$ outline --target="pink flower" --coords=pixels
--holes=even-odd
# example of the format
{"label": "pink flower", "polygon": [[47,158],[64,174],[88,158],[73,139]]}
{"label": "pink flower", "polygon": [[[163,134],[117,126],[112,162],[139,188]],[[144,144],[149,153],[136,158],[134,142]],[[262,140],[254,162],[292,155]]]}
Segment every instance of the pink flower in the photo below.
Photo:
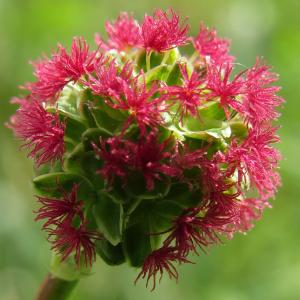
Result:
{"label": "pink flower", "polygon": [[183,80],[181,86],[166,86],[165,88],[167,92],[167,96],[179,102],[179,110],[181,113],[181,118],[189,113],[193,116],[198,116],[198,107],[201,103],[200,93],[202,92],[201,86],[205,81],[201,79],[195,70],[189,77],[186,63],[185,65],[180,65],[180,69]]}
{"label": "pink flower", "polygon": [[96,56],[96,52],[89,52],[89,48],[86,42],[83,38],[74,38],[73,40],[70,54],[68,54],[66,50],[62,45],[58,45],[58,51],[52,55],[52,59],[46,59],[34,64],[35,68],[35,75],[37,79],[37,82],[27,85],[27,88],[31,91],[34,98],[40,101],[49,100],[53,102],[65,85],[72,81],[75,82],[80,79],[81,76],[87,73],[94,71],[94,64],[97,60]]}
{"label": "pink flower", "polygon": [[100,147],[95,144],[92,144],[95,153],[104,163],[103,167],[96,172],[107,180],[109,186],[111,186],[116,176],[123,179],[124,183],[126,182],[126,177],[128,168],[132,163],[132,156],[135,149],[135,145],[130,142],[117,137],[113,137],[106,140],[100,140]]}
{"label": "pink flower", "polygon": [[253,68],[250,69],[245,73],[246,77],[246,85],[245,98],[244,96],[241,109],[247,120],[252,124],[259,123],[275,119],[280,115],[275,109],[284,102],[283,98],[282,98],[275,94],[281,89],[277,86],[270,86],[273,82],[277,81],[278,77],[277,74],[269,72],[270,67],[262,64],[258,58],[257,61]]}
{"label": "pink flower", "polygon": [[280,184],[280,179],[279,175],[276,171],[278,162],[281,158],[279,151],[271,146],[271,144],[279,142],[279,138],[275,133],[277,129],[276,127],[265,127],[261,126],[261,127],[250,129],[248,136],[240,145],[235,141],[233,141],[229,150],[226,156],[226,160],[229,165],[229,168],[228,172],[233,174],[234,170],[237,170],[239,184],[246,180],[246,176],[248,175],[252,184],[257,188],[261,196],[265,198],[272,197]]}
{"label": "pink flower", "polygon": [[152,287],[151,291],[155,290],[156,284],[156,278],[158,274],[160,275],[159,280],[160,284],[164,271],[168,274],[170,279],[174,278],[174,279],[178,280],[178,273],[174,265],[175,262],[184,263],[190,262],[185,258],[181,256],[177,253],[175,248],[171,247],[163,247],[159,249],[152,252],[145,260],[141,271],[136,278],[135,283],[141,278],[147,277],[146,286],[147,288],[152,279]]}
{"label": "pink flower", "polygon": [[133,68],[131,63],[127,63],[121,68],[117,66],[115,59],[111,60],[110,62],[108,58],[102,58],[97,65],[95,69],[94,75],[89,74],[89,81],[87,84],[95,94],[107,97],[120,97],[123,93],[123,87],[125,83],[129,83],[133,80],[132,76]]}
{"label": "pink flower", "polygon": [[244,72],[240,73],[234,77],[234,79],[230,82],[230,76],[233,68],[231,65],[227,64],[223,66],[219,66],[213,64],[208,67],[207,79],[207,83],[206,88],[210,91],[206,96],[208,101],[216,98],[220,101],[220,105],[223,107],[228,119],[230,116],[229,107],[239,111],[240,107],[240,103],[237,101],[236,97],[242,94],[244,91],[245,82],[242,76]]}
{"label": "pink flower", "polygon": [[215,28],[210,30],[203,24],[200,25],[200,30],[197,37],[193,39],[194,46],[202,57],[203,56],[205,60],[207,56],[214,64],[218,65],[229,64],[233,62],[234,58],[229,55],[229,48],[230,44],[228,40],[218,38]]}
{"label": "pink flower", "polygon": [[137,145],[136,151],[132,155],[135,168],[141,171],[146,181],[147,189],[151,191],[154,187],[154,180],[161,180],[161,174],[162,174],[168,177],[173,177],[178,176],[181,172],[176,167],[168,165],[166,162],[170,158],[171,154],[167,148],[170,147],[170,140],[166,140],[162,143],[158,143],[156,134],[151,131],[145,138],[141,138]]}
{"label": "pink flower", "polygon": [[106,24],[106,30],[109,36],[108,44],[112,48],[119,50],[119,51],[124,50],[129,47],[137,47],[141,45],[141,29],[137,21],[133,17],[133,16],[125,12],[121,12],[117,20],[112,24],[107,21]]}
{"label": "pink flower", "polygon": [[43,227],[45,230],[50,225],[56,225],[66,220],[67,221],[71,222],[73,218],[78,215],[83,221],[83,217],[82,208],[83,202],[77,200],[78,185],[74,184],[70,193],[63,192],[63,198],[55,198],[43,197],[37,196],[38,202],[42,204],[42,207],[36,212],[37,214],[36,221],[45,219],[47,220]]}
{"label": "pink flower", "polygon": [[107,104],[113,107],[113,108],[128,111],[130,115],[127,121],[124,126],[124,131],[135,119],[138,124],[142,134],[145,134],[147,126],[152,127],[156,127],[163,122],[163,119],[161,113],[167,111],[168,109],[165,103],[164,97],[155,95],[158,90],[157,84],[155,83],[151,86],[150,90],[147,90],[145,79],[144,75],[141,75],[143,82],[133,84],[133,86],[128,86],[130,85],[123,81],[122,80],[124,96],[119,95],[115,95],[114,99],[107,99]]}
{"label": "pink flower", "polygon": [[54,237],[52,241],[53,246],[51,247],[57,252],[62,255],[62,262],[66,259],[75,251],[75,260],[78,266],[80,266],[81,260],[81,253],[83,253],[84,261],[86,266],[91,265],[96,258],[96,253],[94,241],[101,239],[101,235],[97,232],[88,230],[83,223],[77,228],[73,227],[69,222],[63,222],[54,229],[49,230],[49,240]]}
{"label": "pink flower", "polygon": [[148,51],[154,50],[160,52],[169,50],[178,46],[184,45],[187,41],[187,33],[189,29],[189,25],[180,24],[180,19],[178,15],[170,8],[169,10],[165,12],[161,10],[157,10],[154,12],[154,16],[145,16],[142,25],[142,33],[143,47]]}
{"label": "pink flower", "polygon": [[52,163],[58,159],[62,158],[65,149],[64,144],[64,136],[65,126],[64,122],[60,121],[57,114],[51,114],[46,111],[41,104],[34,100],[26,99],[14,99],[14,103],[19,103],[20,107],[11,120],[10,126],[14,131],[15,135],[21,139],[24,142],[22,146],[30,149],[29,157],[33,157],[38,167],[42,164],[50,162]]}

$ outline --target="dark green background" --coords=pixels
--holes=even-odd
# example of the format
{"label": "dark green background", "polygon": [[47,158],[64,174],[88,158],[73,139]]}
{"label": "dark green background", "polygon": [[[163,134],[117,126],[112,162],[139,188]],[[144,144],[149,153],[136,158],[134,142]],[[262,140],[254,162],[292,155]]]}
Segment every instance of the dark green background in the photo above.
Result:
{"label": "dark green background", "polygon": [[[138,272],[125,266],[117,267],[108,267],[99,260],[94,268],[95,274],[81,281],[71,299],[91,299],[123,300],[148,299],[178,300],[176,299],[235,300],[261,299],[268,300],[293,300],[300,299],[300,248],[299,237],[300,217],[299,181],[300,177],[299,158],[300,140],[299,129],[300,117],[299,80],[300,58],[300,0],[293,0],[239,0],[219,1],[215,0],[141,1],[109,1],[75,0],[71,1],[13,0],[0,0],[0,77],[1,125],[7,120],[15,108],[8,104],[11,97],[18,94],[17,86],[32,79],[32,68],[26,63],[30,59],[35,59],[43,52],[48,54],[55,49],[57,41],[69,46],[74,35],[84,35],[88,41],[92,41],[94,32],[103,33],[105,20],[115,18],[119,11],[133,11],[140,20],[145,12],[151,13],[154,7],[166,8],[172,6],[184,16],[189,16],[193,35],[197,32],[200,20],[217,27],[220,35],[228,37],[232,40],[232,52],[237,58],[237,62],[246,67],[253,65],[257,56],[264,56],[280,75],[280,84],[283,88],[281,94],[287,101],[282,112],[281,125],[282,144],[279,146],[283,153],[284,159],[281,164],[283,183],[272,209],[266,211],[263,218],[247,236],[239,235],[225,245],[213,248],[208,256],[202,255],[194,259],[198,264],[179,267],[180,275],[179,284],[165,279],[159,288],[151,294],[141,281],[135,288],[133,281]],[[14,139],[10,131],[0,125],[0,300],[23,300],[32,299],[42,278],[47,271],[50,251],[44,236],[40,230],[41,224],[35,223],[32,211],[36,208],[31,188],[32,168],[31,162],[25,158],[25,154],[18,151],[18,144]]]}

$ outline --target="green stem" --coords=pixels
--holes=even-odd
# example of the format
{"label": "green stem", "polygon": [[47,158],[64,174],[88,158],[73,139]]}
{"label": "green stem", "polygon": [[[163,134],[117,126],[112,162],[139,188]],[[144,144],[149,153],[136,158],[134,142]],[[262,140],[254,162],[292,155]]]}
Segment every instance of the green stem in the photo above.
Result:
{"label": "green stem", "polygon": [[152,51],[150,51],[146,53],[146,67],[147,73],[151,68],[151,57]]}
{"label": "green stem", "polygon": [[58,278],[54,276],[50,273],[49,272],[41,285],[37,295],[36,300],[66,300],[76,285],[78,281],[68,281],[61,279]]}

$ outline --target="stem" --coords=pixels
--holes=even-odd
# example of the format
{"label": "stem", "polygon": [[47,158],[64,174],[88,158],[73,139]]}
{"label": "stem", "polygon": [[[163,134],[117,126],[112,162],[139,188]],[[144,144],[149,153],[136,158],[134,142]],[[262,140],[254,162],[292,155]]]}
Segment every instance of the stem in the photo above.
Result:
{"label": "stem", "polygon": [[50,273],[49,272],[41,285],[37,295],[36,300],[66,300],[70,294],[73,289],[76,285],[78,281],[68,281],[58,278],[54,276]]}
{"label": "stem", "polygon": [[152,51],[150,51],[146,53],[146,67],[147,73],[151,68],[151,57]]}

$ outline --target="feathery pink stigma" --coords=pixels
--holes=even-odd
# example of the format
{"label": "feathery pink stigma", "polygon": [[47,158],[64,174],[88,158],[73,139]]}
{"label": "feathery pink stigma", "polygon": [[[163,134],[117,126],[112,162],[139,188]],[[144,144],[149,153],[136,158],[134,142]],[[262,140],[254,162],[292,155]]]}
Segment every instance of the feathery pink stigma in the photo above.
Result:
{"label": "feathery pink stigma", "polygon": [[109,186],[111,186],[116,176],[117,177],[121,177],[126,183],[126,178],[128,166],[132,164],[132,157],[135,146],[134,144],[128,141],[122,140],[117,137],[113,137],[106,140],[100,140],[100,146],[95,145],[97,144],[92,144],[96,155],[97,156],[104,161],[104,166],[96,172],[107,180]]}
{"label": "feathery pink stigma", "polygon": [[141,45],[141,29],[137,21],[133,17],[133,16],[125,12],[121,12],[117,20],[112,24],[107,21],[105,27],[109,37],[108,43],[110,47],[119,50],[119,51],[124,50],[129,47],[137,47]]}
{"label": "feathery pink stigma", "polygon": [[146,287],[148,287],[151,280],[152,280],[152,287],[151,292],[156,288],[157,275],[159,274],[159,282],[160,284],[163,274],[163,272],[166,271],[170,279],[174,278],[174,279],[178,280],[178,273],[174,265],[175,262],[184,263],[190,262],[185,258],[181,256],[177,253],[175,248],[171,247],[163,247],[159,249],[152,252],[145,260],[141,271],[136,278],[135,283],[141,278],[147,278]]}
{"label": "feathery pink stigma", "polygon": [[82,208],[83,202],[77,200],[78,185],[74,184],[70,193],[63,191],[63,198],[55,198],[43,197],[37,196],[38,202],[42,204],[42,207],[36,212],[37,214],[36,221],[45,219],[47,220],[43,227],[45,230],[50,225],[56,225],[66,220],[67,221],[71,222],[73,218],[77,215],[83,220],[83,214],[81,210]]}
{"label": "feathery pink stigma", "polygon": [[203,24],[200,25],[200,30],[196,38],[193,39],[194,46],[198,51],[201,56],[205,59],[208,57],[213,63],[217,65],[221,65],[233,62],[234,58],[229,55],[229,48],[230,44],[228,40],[218,38],[215,28],[210,30]]}
{"label": "feathery pink stigma", "polygon": [[35,75],[38,81],[27,85],[27,88],[31,91],[34,98],[40,101],[49,100],[54,101],[59,93],[68,82],[75,82],[80,79],[81,76],[89,72],[94,71],[94,63],[97,61],[96,56],[96,52],[89,53],[89,46],[83,38],[74,38],[71,47],[71,52],[69,55],[66,50],[62,45],[58,45],[58,51],[52,55],[51,59],[47,59],[36,63],[34,63],[35,71]]}
{"label": "feathery pink stigma", "polygon": [[138,124],[142,134],[145,134],[147,126],[153,127],[153,128],[162,123],[162,117],[161,113],[167,111],[167,107],[164,101],[164,97],[161,96],[153,98],[155,94],[158,90],[157,84],[154,83],[150,89],[151,90],[147,90],[144,74],[142,76],[143,83],[135,83],[133,87],[130,87],[126,82],[122,81],[123,87],[124,97],[116,95],[114,99],[108,99],[106,103],[116,109],[128,111],[130,115],[127,121],[124,126],[124,131],[135,119]]}
{"label": "feathery pink stigma", "polygon": [[208,68],[207,79],[207,83],[206,87],[210,92],[206,96],[207,100],[211,100],[215,98],[218,98],[222,107],[223,107],[228,119],[230,114],[228,108],[230,107],[236,110],[239,110],[240,103],[235,98],[243,92],[244,82],[242,76],[244,72],[240,73],[234,77],[234,79],[230,82],[230,76],[233,69],[231,65],[227,64],[223,66],[211,65]]}
{"label": "feathery pink stigma", "polygon": [[154,179],[161,180],[161,174],[172,177],[177,176],[181,173],[177,168],[168,165],[164,160],[168,159],[172,154],[166,150],[170,145],[170,140],[166,140],[162,143],[158,143],[156,134],[152,132],[145,137],[141,139],[137,145],[136,152],[133,154],[134,164],[137,169],[141,171],[146,181],[147,189],[151,191],[154,187]]}
{"label": "feathery pink stigma", "polygon": [[201,103],[200,94],[202,90],[200,87],[205,81],[201,79],[195,70],[189,77],[186,63],[185,65],[180,65],[180,69],[183,79],[181,86],[166,86],[167,94],[170,98],[176,100],[180,103],[179,110],[181,113],[181,119],[188,113],[194,116],[198,115],[198,107]]}
{"label": "feathery pink stigma", "polygon": [[65,124],[59,120],[58,114],[51,114],[46,111],[41,104],[34,100],[27,99],[17,100],[15,98],[14,102],[20,104],[20,106],[16,113],[11,120],[10,126],[14,131],[15,135],[21,139],[24,142],[22,146],[30,149],[29,156],[33,158],[38,166],[42,164],[50,162],[52,163],[58,159],[61,159],[64,153],[64,138]]}
{"label": "feathery pink stigma", "polygon": [[280,105],[284,102],[283,98],[282,98],[275,94],[281,89],[277,86],[269,86],[278,79],[278,75],[269,71],[270,67],[262,64],[258,58],[257,61],[253,68],[250,69],[245,73],[246,77],[246,87],[245,96],[243,99],[241,110],[244,115],[248,121],[252,124],[259,123],[277,118],[280,114],[276,111],[276,107]]}
{"label": "feathery pink stigma", "polygon": [[261,127],[257,128],[250,129],[247,137],[239,146],[236,141],[233,141],[226,157],[227,162],[231,168],[229,169],[232,174],[236,168],[238,173],[239,183],[248,175],[249,175],[251,183],[256,186],[261,196],[265,198],[272,197],[280,184],[280,179],[279,175],[276,171],[278,162],[281,157],[279,151],[271,146],[271,144],[279,142],[279,138],[275,133],[277,129],[276,127]]}
{"label": "feathery pink stigma", "polygon": [[131,64],[127,62],[120,70],[116,63],[115,58],[109,62],[107,58],[102,57],[102,58],[97,65],[95,69],[95,75],[89,75],[89,80],[88,85],[92,90],[95,94],[108,97],[117,97],[123,95],[123,82],[128,83],[132,80],[132,76],[133,68]]}
{"label": "feathery pink stigma", "polygon": [[52,241],[52,248],[60,254],[62,255],[62,261],[66,259],[75,251],[75,260],[78,266],[80,266],[81,260],[81,253],[83,253],[84,261],[86,266],[91,265],[96,258],[96,252],[95,247],[94,240],[98,240],[102,238],[98,232],[88,230],[83,223],[77,228],[73,227],[69,222],[63,222],[54,229],[49,230],[49,240],[54,237]]}
{"label": "feathery pink stigma", "polygon": [[143,47],[148,51],[154,50],[159,52],[166,51],[179,46],[186,44],[187,40],[187,33],[189,29],[189,25],[180,23],[180,19],[178,15],[173,11],[175,10],[170,9],[165,12],[159,9],[154,12],[154,16],[145,16],[142,25],[142,33]]}

